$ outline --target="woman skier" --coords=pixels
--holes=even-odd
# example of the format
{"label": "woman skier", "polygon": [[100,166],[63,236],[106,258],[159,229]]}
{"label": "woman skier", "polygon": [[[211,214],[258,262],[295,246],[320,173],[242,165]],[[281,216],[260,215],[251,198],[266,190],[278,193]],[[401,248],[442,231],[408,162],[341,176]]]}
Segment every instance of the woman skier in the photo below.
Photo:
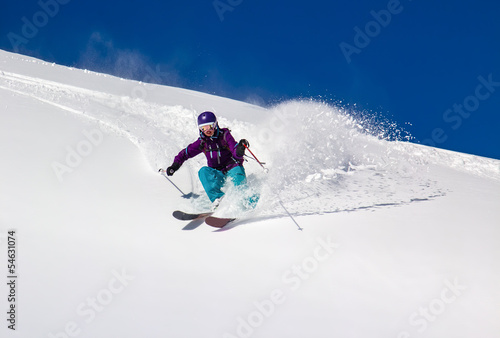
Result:
{"label": "woman skier", "polygon": [[[207,166],[202,167],[198,173],[199,178],[212,204],[214,209],[219,205],[220,201],[224,194],[221,190],[229,177],[235,186],[240,186],[246,184],[246,176],[243,164],[245,151],[245,147],[249,147],[248,140],[242,139],[237,143],[227,128],[219,128],[216,116],[213,112],[207,111],[199,115],[197,121],[200,132],[200,137],[178,153],[171,166],[167,168],[166,174],[171,177],[183,164],[187,160],[198,155],[203,152],[207,159]],[[256,197],[250,199],[251,204],[256,204]]]}

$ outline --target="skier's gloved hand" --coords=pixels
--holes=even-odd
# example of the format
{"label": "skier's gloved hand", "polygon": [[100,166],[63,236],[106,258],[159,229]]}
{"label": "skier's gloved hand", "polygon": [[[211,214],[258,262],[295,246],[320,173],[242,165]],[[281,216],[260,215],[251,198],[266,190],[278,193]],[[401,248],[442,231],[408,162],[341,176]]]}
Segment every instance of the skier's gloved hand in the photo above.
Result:
{"label": "skier's gloved hand", "polygon": [[241,157],[244,156],[246,147],[250,147],[250,146],[249,142],[245,139],[241,139],[238,144],[236,148],[236,155]]}
{"label": "skier's gloved hand", "polygon": [[180,165],[176,162],[174,162],[171,166],[166,169],[166,172],[167,176],[172,176],[175,172],[176,171],[180,168]]}

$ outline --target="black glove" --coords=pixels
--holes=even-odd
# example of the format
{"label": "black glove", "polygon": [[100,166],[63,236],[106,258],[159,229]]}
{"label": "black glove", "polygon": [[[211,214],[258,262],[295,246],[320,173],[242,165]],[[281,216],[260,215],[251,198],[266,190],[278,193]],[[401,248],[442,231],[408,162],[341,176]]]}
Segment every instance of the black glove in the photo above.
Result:
{"label": "black glove", "polygon": [[242,157],[244,156],[246,147],[250,147],[250,146],[249,142],[245,139],[241,139],[238,144],[236,148],[236,155]]}
{"label": "black glove", "polygon": [[172,176],[180,167],[179,163],[175,162],[172,165],[166,169],[166,172],[167,176]]}

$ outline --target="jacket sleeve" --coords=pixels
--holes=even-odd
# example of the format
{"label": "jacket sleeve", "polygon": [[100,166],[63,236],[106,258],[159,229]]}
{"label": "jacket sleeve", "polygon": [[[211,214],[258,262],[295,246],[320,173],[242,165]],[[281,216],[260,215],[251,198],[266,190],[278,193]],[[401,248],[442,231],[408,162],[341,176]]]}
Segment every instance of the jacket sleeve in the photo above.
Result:
{"label": "jacket sleeve", "polygon": [[180,167],[186,160],[187,160],[198,155],[203,151],[200,149],[201,139],[198,139],[198,140],[192,143],[178,153],[178,155],[174,158],[174,162],[179,164]]}
{"label": "jacket sleeve", "polygon": [[236,152],[236,149],[238,144],[234,139],[229,130],[226,131],[225,139],[227,143],[228,147],[232,154],[234,158],[238,160],[242,160],[243,158],[243,156],[238,156]]}

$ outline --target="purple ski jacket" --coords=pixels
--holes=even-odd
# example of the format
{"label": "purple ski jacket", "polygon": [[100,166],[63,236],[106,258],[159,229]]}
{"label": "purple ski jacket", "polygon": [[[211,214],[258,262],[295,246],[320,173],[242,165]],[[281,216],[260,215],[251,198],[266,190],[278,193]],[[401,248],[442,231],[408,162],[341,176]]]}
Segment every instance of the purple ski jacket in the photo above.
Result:
{"label": "purple ski jacket", "polygon": [[237,143],[231,134],[229,129],[217,127],[216,131],[212,137],[208,137],[204,133],[200,132],[200,137],[195,141],[179,152],[173,161],[181,165],[188,159],[196,156],[203,152],[207,159],[207,166],[219,170],[225,173],[235,167],[243,165],[244,158],[236,154]]}

